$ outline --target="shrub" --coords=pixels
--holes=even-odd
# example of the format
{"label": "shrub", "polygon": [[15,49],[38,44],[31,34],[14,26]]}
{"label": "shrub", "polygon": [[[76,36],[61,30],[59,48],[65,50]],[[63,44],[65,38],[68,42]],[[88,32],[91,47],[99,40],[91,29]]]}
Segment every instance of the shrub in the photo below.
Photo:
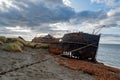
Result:
{"label": "shrub", "polygon": [[19,45],[23,50],[24,46],[21,42],[17,41],[15,42],[14,43]]}
{"label": "shrub", "polygon": [[34,48],[36,44],[33,42],[26,42],[26,46],[29,47]]}
{"label": "shrub", "polygon": [[6,42],[8,43],[17,41],[17,38],[7,38],[7,41]]}
{"label": "shrub", "polygon": [[26,45],[26,41],[20,38],[17,38],[17,42],[18,41],[24,45]]}
{"label": "shrub", "polygon": [[48,44],[38,44],[37,43],[36,48],[48,49]]}
{"label": "shrub", "polygon": [[22,52],[22,49],[20,45],[16,43],[7,43],[3,45],[2,48],[3,50],[8,51],[18,52]]}
{"label": "shrub", "polygon": [[18,41],[25,45],[26,43],[26,41],[20,38],[7,38],[7,42],[10,43],[10,42],[14,42]]}
{"label": "shrub", "polygon": [[4,36],[0,36],[0,41],[4,43],[5,41],[6,43],[6,37]]}

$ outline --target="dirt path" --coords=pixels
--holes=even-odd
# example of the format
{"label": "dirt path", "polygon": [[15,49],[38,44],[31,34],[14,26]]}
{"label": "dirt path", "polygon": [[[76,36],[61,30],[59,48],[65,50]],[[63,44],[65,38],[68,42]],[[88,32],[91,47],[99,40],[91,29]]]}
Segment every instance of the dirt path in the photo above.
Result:
{"label": "dirt path", "polygon": [[16,52],[7,52],[0,50],[0,80],[97,80],[94,77],[83,72],[78,70],[73,70],[63,66],[57,63],[52,56],[49,55],[47,50],[41,49],[37,49],[25,48],[25,49],[22,53]]}

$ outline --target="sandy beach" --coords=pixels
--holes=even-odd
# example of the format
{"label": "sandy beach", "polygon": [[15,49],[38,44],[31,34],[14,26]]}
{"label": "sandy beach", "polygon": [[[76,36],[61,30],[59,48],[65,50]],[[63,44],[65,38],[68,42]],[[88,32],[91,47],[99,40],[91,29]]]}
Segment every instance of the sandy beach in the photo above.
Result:
{"label": "sandy beach", "polygon": [[89,74],[84,72],[81,70],[74,70],[69,68],[62,65],[55,61],[59,58],[58,57],[52,56],[49,54],[48,50],[44,49],[36,49],[28,48],[26,47],[23,52],[8,52],[1,50],[0,51],[0,80],[98,80],[95,77]]}

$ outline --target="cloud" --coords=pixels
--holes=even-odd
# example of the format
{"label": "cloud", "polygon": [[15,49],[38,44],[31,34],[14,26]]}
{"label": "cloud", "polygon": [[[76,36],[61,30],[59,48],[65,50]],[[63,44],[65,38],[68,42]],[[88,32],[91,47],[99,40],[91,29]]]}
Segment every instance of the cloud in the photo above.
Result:
{"label": "cloud", "polygon": [[[32,0],[28,1],[21,0],[19,1],[15,0],[11,0],[11,5],[17,6],[17,9],[12,6],[9,7],[7,11],[8,12],[4,11],[3,10],[0,14],[0,18],[3,20],[0,23],[1,27],[2,25],[9,26],[17,26],[15,25],[22,26],[38,26],[44,23],[53,23],[65,21],[69,21],[69,20],[75,13],[73,9],[65,5],[64,5],[62,0],[34,0],[36,1]],[[4,6],[8,4],[3,4],[3,2],[1,2],[2,6]]]}
{"label": "cloud", "polygon": [[108,15],[109,17],[114,16],[120,16],[120,7],[113,9],[111,9],[108,13]]}
{"label": "cloud", "polygon": [[14,8],[18,9],[19,8],[15,5],[13,5],[13,1],[11,0],[0,0],[0,11],[2,11],[7,12],[10,8]]}
{"label": "cloud", "polygon": [[108,17],[104,19],[99,21],[99,24],[103,25],[107,25],[109,27],[120,27],[120,8],[118,7],[114,9],[111,9],[111,10],[107,12],[107,15]]}
{"label": "cloud", "polygon": [[75,19],[73,20],[79,24],[83,22],[91,23],[95,23],[95,21],[98,22],[96,21],[102,20],[108,17],[107,16],[107,15],[105,11],[101,10],[97,11],[84,11],[77,13],[73,19]]}
{"label": "cloud", "polygon": [[21,32],[26,33],[31,32],[31,30],[27,28],[23,28],[19,26],[15,26],[17,27],[4,27],[8,30],[13,32],[17,32],[20,33],[18,32],[23,33]]}
{"label": "cloud", "polygon": [[[0,25],[0,35],[4,35],[9,36],[9,35],[14,36],[23,35],[24,37],[26,33],[26,37],[33,37],[29,39],[32,39],[36,34],[45,34],[50,33],[55,35],[60,33],[64,31],[60,30],[54,30],[50,27],[50,23],[51,24],[62,22],[69,22],[69,21],[75,14],[75,10],[68,6],[69,2],[69,0],[36,0],[28,0],[30,1],[22,0],[0,0],[0,20],[1,18]],[[32,33],[34,36],[31,36]]]}
{"label": "cloud", "polygon": [[120,41],[120,34],[102,34],[101,38],[100,43],[106,43],[104,44],[108,43],[107,44],[111,43],[114,44],[118,44]]}
{"label": "cloud", "polygon": [[92,3],[103,4],[104,4],[108,7],[112,7],[107,11],[107,15],[108,17],[104,19],[100,20],[98,24],[103,25],[107,25],[109,27],[120,27],[120,0],[91,0]]}
{"label": "cloud", "polygon": [[91,0],[92,3],[104,4],[110,7],[112,7],[119,6],[120,2],[120,0]]}
{"label": "cloud", "polygon": [[[49,24],[64,23],[73,25],[80,24],[82,26],[81,24],[84,24],[101,25],[105,24],[108,25],[109,23],[109,21],[111,22],[116,18],[111,17],[112,15],[116,15],[117,12],[119,15],[119,11],[115,10],[112,10],[107,13],[107,12],[103,10],[95,11],[82,11],[77,13],[69,6],[70,2],[69,0],[31,0],[27,1],[23,0],[16,1],[18,0],[8,0],[10,1],[10,5],[7,3],[9,2],[5,1],[2,0],[0,3],[3,6],[7,4],[9,7],[8,9],[7,7],[7,12],[5,11],[1,11],[0,14],[1,21],[0,22],[0,26],[10,26],[17,27],[15,26],[31,27],[32,29],[36,29],[37,26],[40,29],[44,29],[45,31],[45,28],[50,30],[51,29],[49,25]],[[98,0],[92,0],[92,2],[102,3]],[[113,23],[109,25],[118,25]],[[103,0],[102,0],[102,2],[106,2]],[[2,3],[4,2],[5,4]],[[118,23],[117,21],[116,23]]]}
{"label": "cloud", "polygon": [[71,6],[71,2],[68,0],[63,0],[63,3],[68,6]]}

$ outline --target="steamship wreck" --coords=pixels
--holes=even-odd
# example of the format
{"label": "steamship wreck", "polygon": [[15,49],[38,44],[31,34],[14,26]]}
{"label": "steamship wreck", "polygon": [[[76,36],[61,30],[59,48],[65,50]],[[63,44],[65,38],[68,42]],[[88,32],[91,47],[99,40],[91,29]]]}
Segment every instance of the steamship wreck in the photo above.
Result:
{"label": "steamship wreck", "polygon": [[76,33],[69,33],[64,35],[63,38],[61,38],[59,42],[54,42],[49,45],[49,49],[50,53],[54,53],[60,55],[64,57],[72,58],[88,60],[96,61],[96,54],[98,47],[100,36],[100,34],[98,35],[91,34],[80,32]]}
{"label": "steamship wreck", "polygon": [[100,38],[101,34],[96,34],[103,28],[107,26],[105,25],[99,25],[101,26],[97,27],[94,29],[92,34],[85,33],[81,32],[70,33],[66,34],[61,38],[59,42],[56,42],[50,43],[49,48],[49,52],[52,53],[63,56],[64,57],[79,59],[87,60],[96,61],[96,56],[98,48]]}

